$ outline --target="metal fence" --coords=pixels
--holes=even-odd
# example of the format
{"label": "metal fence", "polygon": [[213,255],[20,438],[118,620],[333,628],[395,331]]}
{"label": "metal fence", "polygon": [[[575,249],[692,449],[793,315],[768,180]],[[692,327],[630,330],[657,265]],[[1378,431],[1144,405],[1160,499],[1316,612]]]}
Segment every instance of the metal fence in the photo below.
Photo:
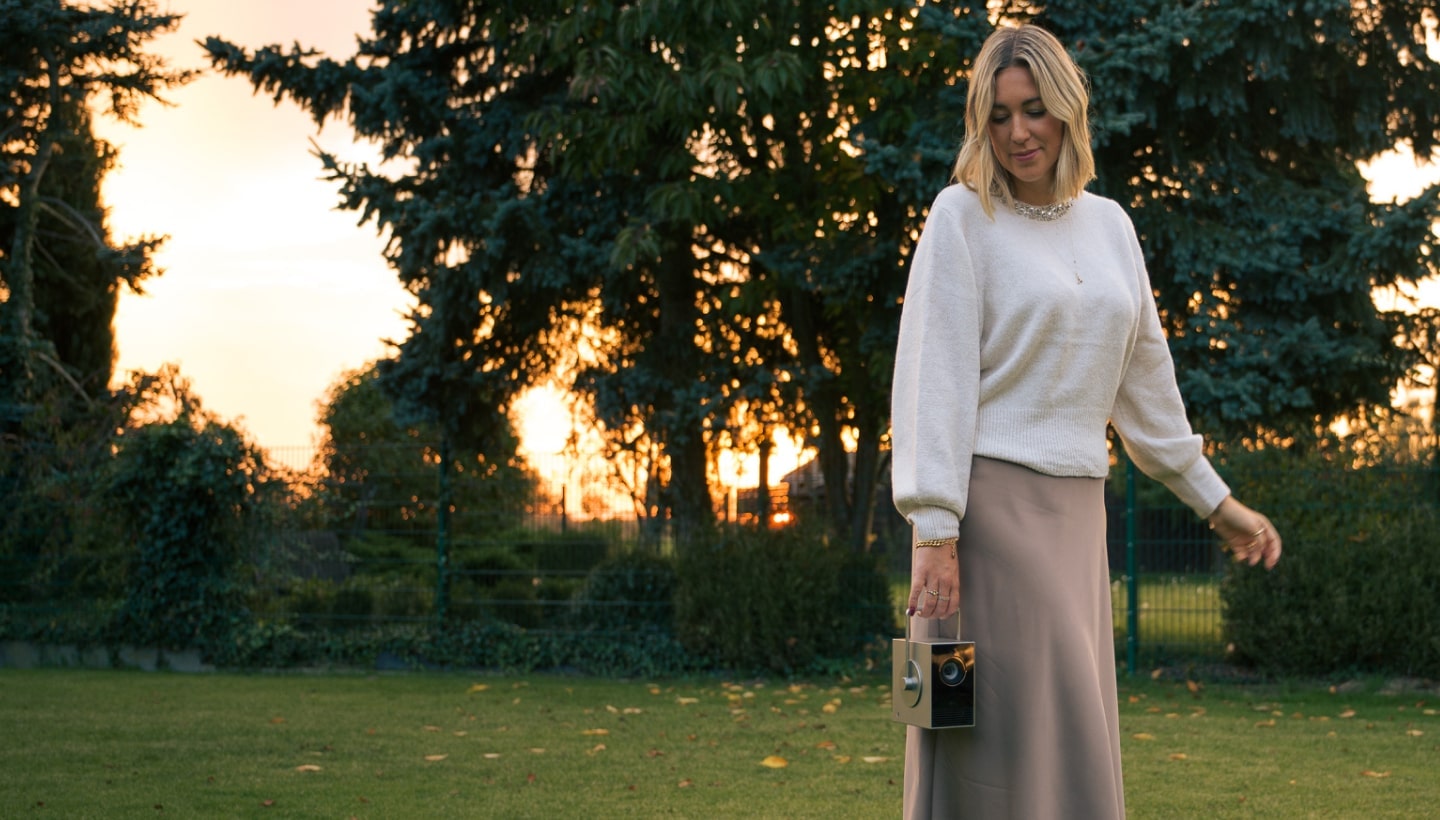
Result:
{"label": "metal fence", "polygon": [[[289,465],[292,490],[283,509],[249,539],[244,594],[247,615],[312,629],[341,631],[386,624],[422,623],[440,619],[493,619],[532,629],[563,629],[594,569],[625,552],[671,553],[675,547],[663,521],[643,519],[625,508],[624,494],[570,463],[532,464],[532,483],[526,491],[487,495],[487,478],[450,490],[461,501],[442,505],[436,468],[377,471],[340,486],[316,471],[298,451],[279,451],[277,461]],[[1131,671],[1154,663],[1220,661],[1225,655],[1221,590],[1227,562],[1204,523],[1133,470],[1123,466],[1107,484],[1109,544],[1117,656]],[[3,511],[4,536],[0,543],[0,630],[24,631],[45,622],[64,635],[66,624],[100,620],[119,594],[132,546],[98,539],[85,528],[113,516],[95,497],[54,488],[43,498]],[[908,532],[883,497],[879,502],[874,550],[885,554],[897,594],[908,587]],[[717,514],[735,525],[753,519],[754,495],[738,491],[719,499]],[[770,494],[766,508],[783,513],[792,526],[803,526],[813,510],[778,490]],[[1325,479],[1277,472],[1249,476],[1258,485]],[[1394,467],[1439,482],[1432,462]],[[1266,509],[1278,522],[1306,513],[1306,509]],[[427,459],[375,459],[380,464],[425,464]],[[1383,499],[1355,498],[1354,505],[1385,503]]]}

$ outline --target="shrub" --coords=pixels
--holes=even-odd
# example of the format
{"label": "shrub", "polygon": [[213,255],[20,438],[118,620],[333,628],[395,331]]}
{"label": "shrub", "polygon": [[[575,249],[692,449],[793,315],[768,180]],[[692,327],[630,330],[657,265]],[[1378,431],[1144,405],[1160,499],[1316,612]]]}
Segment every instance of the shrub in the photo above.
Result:
{"label": "shrub", "polygon": [[855,555],[842,548],[827,544],[823,537],[796,529],[773,531],[735,529],[726,531],[714,545],[694,545],[684,552],[678,564],[680,584],[676,596],[677,634],[687,649],[724,667],[794,674],[838,658],[854,658],[869,641],[892,628],[888,585],[876,557]]}
{"label": "shrub", "polygon": [[1387,466],[1336,467],[1318,453],[1297,457],[1258,454],[1247,459],[1246,486],[1237,488],[1238,495],[1271,514],[1284,538],[1284,558],[1273,572],[1233,565],[1222,586],[1226,637],[1239,661],[1276,674],[1323,675],[1354,671],[1440,677],[1440,511],[1428,495],[1428,469]]}
{"label": "shrub", "polygon": [[238,583],[241,556],[267,480],[262,458],[237,430],[201,415],[182,414],[173,421],[129,429],[119,436],[107,493],[115,505],[120,525],[137,550],[126,577],[123,603],[116,614],[116,637],[143,645],[180,648],[225,641],[243,592]]}
{"label": "shrub", "polygon": [[674,599],[677,583],[675,563],[667,557],[641,552],[635,552],[611,558],[595,568],[587,577],[578,595],[575,617],[578,627],[590,629],[674,633]]}

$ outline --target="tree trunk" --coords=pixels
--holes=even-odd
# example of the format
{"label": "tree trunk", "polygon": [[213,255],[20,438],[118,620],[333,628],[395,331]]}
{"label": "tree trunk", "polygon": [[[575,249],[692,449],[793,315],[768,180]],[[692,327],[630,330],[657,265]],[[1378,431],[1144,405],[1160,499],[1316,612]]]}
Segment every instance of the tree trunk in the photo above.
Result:
{"label": "tree trunk", "polygon": [[38,221],[40,184],[53,155],[55,144],[48,131],[41,132],[39,147],[32,166],[22,183],[16,213],[16,224],[4,279],[9,291],[7,301],[0,305],[0,392],[0,409],[4,412],[7,423],[17,419],[22,407],[29,402],[34,378],[32,362],[35,341],[33,328],[34,290],[33,249]]}
{"label": "tree trunk", "polygon": [[871,425],[867,424],[857,428],[857,447],[853,472],[851,480],[850,515],[848,533],[848,544],[854,552],[868,552],[874,522],[875,496],[878,479],[878,467],[880,459],[880,432]]}
{"label": "tree trunk", "polygon": [[653,361],[661,387],[653,399],[656,411],[653,417],[659,428],[653,433],[664,446],[663,456],[669,463],[669,473],[665,496],[676,543],[681,549],[699,532],[707,531],[715,525],[715,512],[710,501],[704,428],[706,409],[702,401],[685,388],[700,380],[706,369],[694,342],[696,276],[687,227],[664,244],[673,251],[656,266],[656,283],[659,299],[659,324],[651,349],[655,354]]}
{"label": "tree trunk", "polygon": [[769,465],[772,447],[771,432],[769,426],[763,426],[761,438],[759,444],[759,466],[757,486],[757,513],[761,528],[768,528],[771,524],[772,511],[771,506]]}

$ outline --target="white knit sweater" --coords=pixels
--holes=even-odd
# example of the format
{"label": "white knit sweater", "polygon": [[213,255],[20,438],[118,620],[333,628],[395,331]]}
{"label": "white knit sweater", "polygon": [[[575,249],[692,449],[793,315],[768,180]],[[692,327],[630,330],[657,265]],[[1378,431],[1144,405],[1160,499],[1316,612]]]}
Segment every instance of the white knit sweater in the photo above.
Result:
{"label": "white knit sweater", "polygon": [[1048,224],[1019,216],[998,202],[993,222],[983,211],[977,193],[953,184],[936,197],[911,261],[897,349],[892,401],[894,502],[920,539],[955,537],[966,509],[972,455],[1004,460],[1053,476],[1105,477],[1108,473],[1107,422],[1113,423],[1129,455],[1143,472],[1164,484],[1201,517],[1211,513],[1230,492],[1202,453],[1202,439],[1190,429],[1133,224],[1115,201],[1084,193],[1065,216]]}

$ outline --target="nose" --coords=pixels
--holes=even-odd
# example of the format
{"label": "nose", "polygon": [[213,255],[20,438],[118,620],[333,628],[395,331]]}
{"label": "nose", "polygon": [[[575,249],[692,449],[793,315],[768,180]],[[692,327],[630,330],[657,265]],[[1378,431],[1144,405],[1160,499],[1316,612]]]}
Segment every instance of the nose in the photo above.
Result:
{"label": "nose", "polygon": [[1028,141],[1029,133],[1028,127],[1023,123],[1023,117],[1016,116],[1011,118],[1011,140],[1018,145],[1022,145]]}

